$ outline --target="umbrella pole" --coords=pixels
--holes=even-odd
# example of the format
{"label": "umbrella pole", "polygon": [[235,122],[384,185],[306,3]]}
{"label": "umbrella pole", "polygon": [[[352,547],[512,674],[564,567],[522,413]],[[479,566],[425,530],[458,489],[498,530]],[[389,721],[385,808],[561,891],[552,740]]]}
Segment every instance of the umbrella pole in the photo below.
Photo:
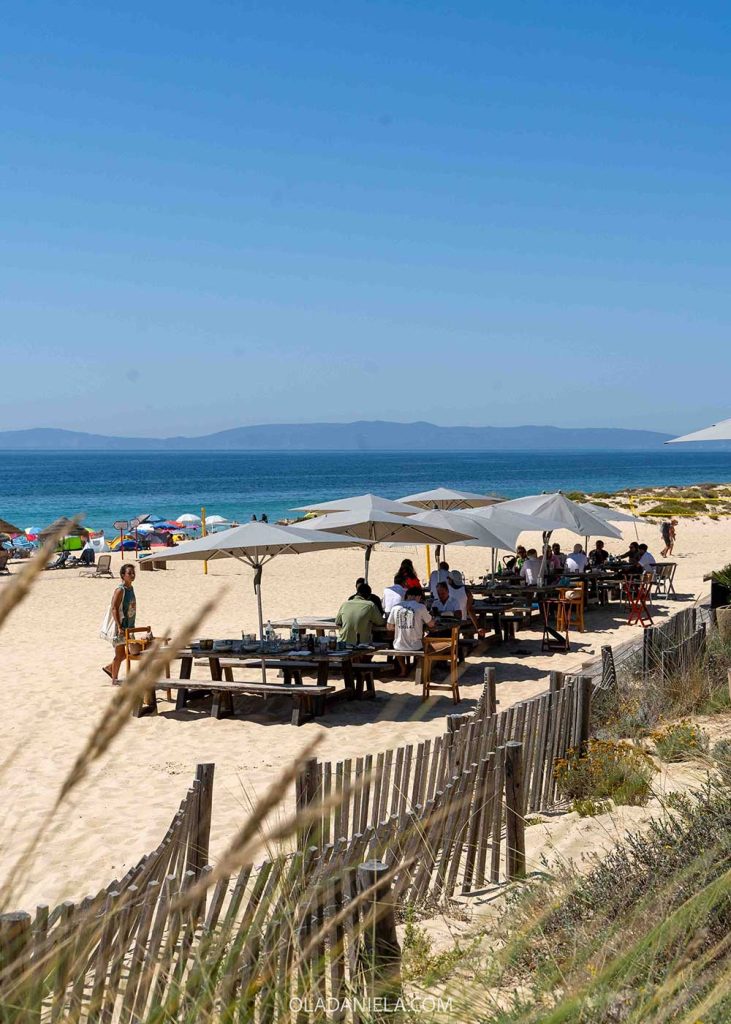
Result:
{"label": "umbrella pole", "polygon": [[545,581],[547,565],[547,555],[551,534],[552,536],[552,531],[543,531],[543,547],[542,560],[539,575],[539,584],[544,585]]}
{"label": "umbrella pole", "polygon": [[371,553],[371,549],[372,545],[368,545],[365,550],[364,563],[364,574],[365,582],[368,583],[369,570],[369,566]]}
{"label": "umbrella pole", "polygon": [[[260,641],[264,641],[263,628],[263,615],[261,593],[261,579],[263,566],[259,565],[255,568],[254,585],[257,600],[257,604],[259,635]],[[262,657],[261,666],[262,683],[266,683],[266,667],[264,659]]]}

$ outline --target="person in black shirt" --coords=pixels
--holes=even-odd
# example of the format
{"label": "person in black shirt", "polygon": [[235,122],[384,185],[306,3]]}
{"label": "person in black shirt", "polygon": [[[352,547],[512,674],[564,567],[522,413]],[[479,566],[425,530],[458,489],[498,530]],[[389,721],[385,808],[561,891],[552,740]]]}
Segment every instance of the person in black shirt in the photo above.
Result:
{"label": "person in black shirt", "polygon": [[596,540],[595,547],[589,554],[589,563],[594,567],[599,567],[606,561],[609,556],[605,548],[602,540]]}
{"label": "person in black shirt", "polygon": [[382,601],[377,595],[373,593],[370,587],[366,582],[364,578],[358,578],[355,584],[357,592],[348,599],[353,600],[356,594],[365,597],[372,602],[380,614],[384,616]]}

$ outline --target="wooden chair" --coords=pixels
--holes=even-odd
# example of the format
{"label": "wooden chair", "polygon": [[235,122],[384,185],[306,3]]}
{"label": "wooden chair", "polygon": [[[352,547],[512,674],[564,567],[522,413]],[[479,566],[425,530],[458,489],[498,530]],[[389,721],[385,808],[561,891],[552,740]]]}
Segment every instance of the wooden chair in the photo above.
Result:
{"label": "wooden chair", "polygon": [[[125,628],[125,673],[129,676],[132,662],[140,660],[151,645],[152,640],[156,639],[166,647],[170,639],[169,637],[159,638],[152,637],[151,626]],[[168,664],[165,668],[165,677],[170,680],[170,668]],[[168,700],[172,700],[172,692],[168,689],[167,694]],[[146,634],[137,638],[135,634]]]}
{"label": "wooden chair", "polygon": [[648,601],[651,601],[654,575],[651,571],[643,574],[640,580],[635,580],[627,589],[627,595],[629,606],[628,625],[638,624],[644,627],[652,625],[653,620],[648,607]]}
{"label": "wooden chair", "polygon": [[585,589],[585,582],[579,582],[570,588],[560,588],[559,593],[556,617],[556,627],[559,632],[568,631],[573,624],[581,632],[585,632],[584,615]]}
{"label": "wooden chair", "polygon": [[[422,673],[422,700],[426,700],[430,695],[432,689],[450,691],[455,704],[460,701],[458,681],[458,651],[459,627],[453,627],[449,637],[424,637],[424,651]],[[437,662],[447,662],[450,667],[449,683],[436,684],[431,681],[432,665]]]}

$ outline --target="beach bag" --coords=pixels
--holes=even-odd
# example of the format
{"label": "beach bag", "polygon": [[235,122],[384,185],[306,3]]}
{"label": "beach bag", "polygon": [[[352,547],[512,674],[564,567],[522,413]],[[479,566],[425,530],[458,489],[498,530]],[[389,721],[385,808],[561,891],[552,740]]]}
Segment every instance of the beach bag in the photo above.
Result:
{"label": "beach bag", "polygon": [[100,633],[101,638],[112,644],[113,644],[117,634],[117,624],[112,611],[111,601],[101,624]]}

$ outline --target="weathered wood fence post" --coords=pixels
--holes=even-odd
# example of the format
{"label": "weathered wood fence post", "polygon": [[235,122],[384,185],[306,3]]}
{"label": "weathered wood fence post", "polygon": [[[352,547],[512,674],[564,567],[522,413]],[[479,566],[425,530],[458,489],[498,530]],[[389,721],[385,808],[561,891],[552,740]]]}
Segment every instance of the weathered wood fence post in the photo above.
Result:
{"label": "weathered wood fence post", "polygon": [[[28,1008],[28,987],[23,977],[30,965],[31,941],[31,916],[24,912],[12,912],[0,915],[0,1021],[6,1019],[3,1009],[4,1003],[9,1015],[6,1020],[19,1022],[24,1019],[23,1010]],[[17,982],[17,988],[13,992],[13,987]]]}
{"label": "weathered wood fence post", "polygon": [[523,814],[523,783],[522,742],[510,741],[505,746],[505,786],[506,808],[506,858],[507,876],[509,880],[525,877],[525,826]]}
{"label": "weathered wood fence post", "polygon": [[578,679],[578,687],[577,696],[578,700],[576,745],[580,752],[581,757],[585,754],[590,735],[591,710],[593,690],[593,684],[590,676],[582,675]]}
{"label": "weathered wood fence post", "polygon": [[397,937],[393,894],[390,880],[382,881],[389,871],[387,865],[377,860],[370,860],[360,865],[357,872],[357,882],[359,894],[371,890],[362,908],[362,928],[359,955],[360,968],[364,983],[365,995],[369,1003],[369,1020],[394,1020],[394,1004],[402,996],[401,975],[401,951]]}
{"label": "weathered wood fence post", "polygon": [[564,673],[560,671],[551,671],[549,675],[549,692],[553,693],[558,691],[563,688],[564,682]]}
{"label": "weathered wood fence post", "polygon": [[[311,805],[315,803],[318,798],[318,762],[316,757],[306,759],[296,780],[296,806],[297,812],[309,811]],[[306,850],[312,845],[320,845],[320,830],[314,821],[308,821],[298,829],[298,836],[297,845],[299,850]]]}
{"label": "weathered wood fence post", "polygon": [[486,698],[486,705],[485,712],[488,717],[495,715],[497,712],[496,685],[496,671],[494,667],[489,666],[484,669],[484,683]]}
{"label": "weathered wood fence post", "polygon": [[190,842],[187,865],[187,870],[193,871],[196,880],[200,877],[209,860],[210,835],[212,810],[213,784],[215,764],[211,763],[202,763],[197,766],[195,779],[196,787],[195,805],[193,811],[193,819],[190,832]]}

